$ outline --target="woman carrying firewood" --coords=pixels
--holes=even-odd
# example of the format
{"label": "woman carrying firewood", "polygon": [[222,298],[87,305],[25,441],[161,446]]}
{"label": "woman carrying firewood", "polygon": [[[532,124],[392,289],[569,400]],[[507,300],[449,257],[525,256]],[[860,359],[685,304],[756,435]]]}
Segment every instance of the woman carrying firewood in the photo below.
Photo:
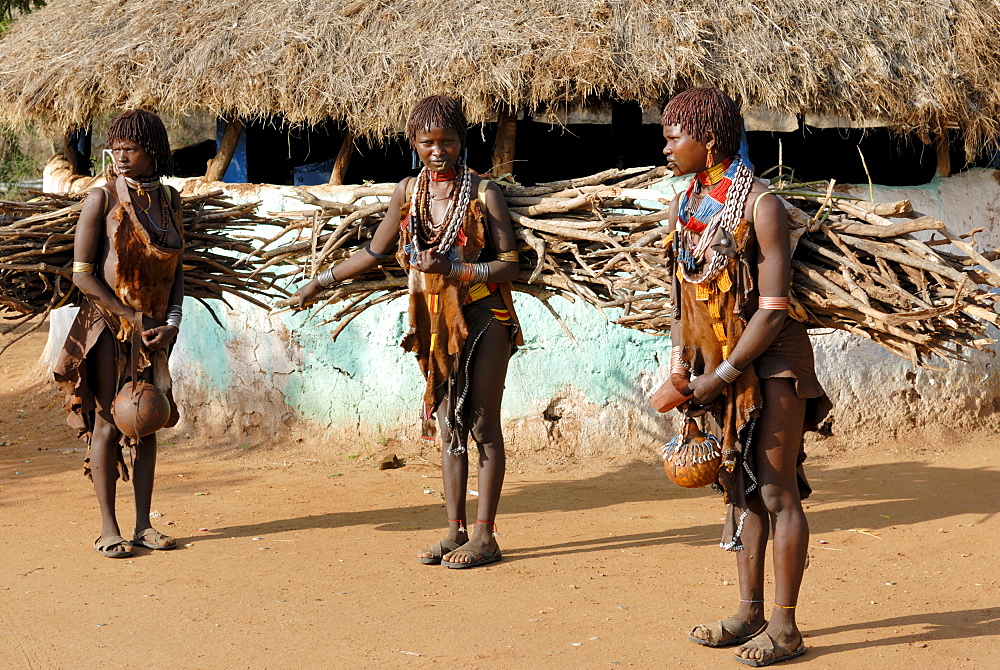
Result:
{"label": "woman carrying firewood", "polygon": [[[410,329],[401,346],[415,353],[426,382],[422,412],[423,437],[435,438],[434,413],[441,430],[444,489],[449,526],[446,538],[418,553],[418,562],[465,569],[499,561],[502,555],[495,538],[495,519],[505,472],[505,454],[500,419],[500,408],[509,358],[522,340],[510,293],[510,282],[517,276],[519,267],[515,239],[504,197],[494,184],[477,176],[465,164],[466,119],[458,99],[432,95],[418,102],[407,122],[407,136],[414,152],[414,167],[423,166],[418,175],[398,183],[385,216],[368,245],[334,268],[324,270],[299,291],[299,307],[304,307],[320,289],[362,274],[389,256],[398,243],[397,260],[408,274]],[[471,433],[479,452],[479,504],[475,526],[467,532],[466,497],[468,474],[467,439]]]}
{"label": "woman carrying firewood", "polygon": [[[93,548],[106,558],[131,557],[133,545],[156,550],[174,549],[176,542],[150,527],[150,510],[157,451],[156,434],[147,432],[150,418],[158,423],[152,428],[174,425],[179,417],[170,394],[170,381],[166,352],[178,333],[184,289],[182,257],[181,202],[177,191],[160,183],[160,177],[173,171],[167,133],[160,119],[152,112],[137,110],[122,114],[109,124],[108,140],[114,158],[105,187],[94,188],[85,200],[75,232],[73,282],[85,296],[55,368],[54,375],[65,393],[70,425],[78,429],[89,445],[85,473],[92,478],[101,511],[102,528]],[[130,479],[122,448],[128,444],[134,448],[133,480],[136,517],[132,541],[123,539],[115,513],[116,479]],[[142,377],[161,391],[158,416],[141,416],[147,407],[145,399],[133,406],[116,402],[116,394],[125,393]],[[127,419],[136,434],[129,438],[120,430],[126,409],[135,414]],[[149,389],[147,398],[157,391]]]}
{"label": "woman carrying firewood", "polygon": [[[666,104],[661,120],[666,144],[663,152],[674,175],[695,174],[690,186],[671,206],[669,246],[674,278],[671,377],[668,383],[690,399],[680,407],[688,417],[705,416],[720,435],[722,461],[717,484],[729,506],[721,547],[736,552],[740,593],[737,613],[720,622],[695,626],[688,638],[707,647],[739,646],[734,659],[750,666],[763,666],[800,656],[806,651],[794,614],[805,565],[809,532],[800,501],[811,492],[801,470],[803,427],[814,426],[830,406],[815,374],[812,350],[804,324],[787,317],[790,280],[789,230],[783,204],[754,176],[739,155],[744,126],[738,106],[725,93],[713,88],[691,88]],[[764,615],[764,555],[773,523],[775,582],[774,606],[769,622]]]}

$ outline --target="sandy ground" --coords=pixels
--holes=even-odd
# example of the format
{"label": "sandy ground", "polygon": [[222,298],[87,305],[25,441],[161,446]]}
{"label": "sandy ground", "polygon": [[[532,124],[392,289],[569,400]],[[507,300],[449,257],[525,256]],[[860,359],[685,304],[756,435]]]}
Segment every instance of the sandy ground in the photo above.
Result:
{"label": "sandy ground", "polygon": [[[59,401],[33,368],[45,338],[37,333],[0,357],[0,525],[5,546],[0,571],[0,668],[353,668],[398,667],[497,668],[738,668],[731,651],[702,648],[685,640],[689,627],[728,616],[738,598],[734,558],[717,547],[723,510],[717,496],[706,490],[683,490],[669,483],[657,462],[546,463],[544,453],[512,458],[497,527],[505,561],[481,569],[462,571],[418,565],[414,552],[440,538],[444,515],[437,464],[414,456],[403,469],[378,471],[373,445],[309,445],[291,438],[268,448],[164,433],[153,508],[157,527],[180,538],[175,552],[138,551],[128,560],[103,559],[90,548],[99,528],[96,499],[81,473],[82,447],[65,424]],[[788,665],[828,668],[1000,668],[1000,594],[996,569],[1000,451],[993,436],[937,433],[880,445],[829,439],[811,445],[810,560],[797,613],[811,650]],[[122,528],[132,528],[131,490],[121,487],[118,508]]]}

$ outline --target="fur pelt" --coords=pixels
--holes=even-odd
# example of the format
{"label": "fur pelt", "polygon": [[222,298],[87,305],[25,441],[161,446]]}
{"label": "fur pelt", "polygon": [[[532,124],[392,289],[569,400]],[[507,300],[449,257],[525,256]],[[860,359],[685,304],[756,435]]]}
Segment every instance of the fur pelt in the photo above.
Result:
{"label": "fur pelt", "polygon": [[[468,294],[469,284],[437,274],[426,274],[411,267],[405,248],[412,240],[412,229],[407,225],[401,228],[401,239],[397,259],[409,276],[409,330],[402,342],[402,347],[407,351],[415,353],[426,382],[424,396],[425,420],[429,419],[436,402],[436,391],[456,370],[468,330],[462,311],[462,306]],[[466,238],[465,245],[455,246],[460,261],[473,262],[485,246],[485,220],[479,201],[470,204],[463,226]],[[400,209],[401,227],[409,215],[408,201]],[[432,422],[425,421],[425,435],[432,430]]]}

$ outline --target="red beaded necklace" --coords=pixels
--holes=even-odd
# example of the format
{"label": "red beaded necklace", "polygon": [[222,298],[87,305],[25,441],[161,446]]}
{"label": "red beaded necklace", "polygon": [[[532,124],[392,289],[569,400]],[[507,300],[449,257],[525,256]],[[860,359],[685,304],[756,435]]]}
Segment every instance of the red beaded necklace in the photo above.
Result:
{"label": "red beaded necklace", "polygon": [[453,167],[441,172],[431,172],[431,180],[437,182],[450,181],[456,179],[456,172]]}
{"label": "red beaded necklace", "polygon": [[[726,178],[726,173],[733,163],[733,159],[728,159],[722,163],[712,166],[697,174],[690,184],[681,202],[681,220],[684,227],[696,233],[703,232],[713,217],[721,210],[732,181]],[[697,207],[696,211],[692,211],[690,205],[696,184],[701,191],[701,187],[710,187],[708,192],[703,196]]]}

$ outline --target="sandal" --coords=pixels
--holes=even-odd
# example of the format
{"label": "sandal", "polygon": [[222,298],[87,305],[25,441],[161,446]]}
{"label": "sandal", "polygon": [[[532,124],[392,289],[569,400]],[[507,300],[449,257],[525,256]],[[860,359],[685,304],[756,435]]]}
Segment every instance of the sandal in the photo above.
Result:
{"label": "sandal", "polygon": [[173,550],[176,546],[176,540],[172,537],[164,535],[150,527],[139,533],[135,534],[132,544],[155,550]]}
{"label": "sandal", "polygon": [[94,549],[100,554],[105,557],[112,558],[124,558],[131,557],[133,554],[131,545],[122,536],[109,536],[104,538],[98,537],[94,543]]}
{"label": "sandal", "polygon": [[436,565],[441,564],[444,555],[458,549],[460,545],[456,542],[445,538],[434,545],[423,550],[432,554],[428,557],[422,557],[418,556],[418,562],[427,565]]}
{"label": "sandal", "polygon": [[502,558],[502,554],[498,547],[495,553],[482,553],[469,549],[459,548],[454,550],[456,552],[462,552],[471,555],[473,560],[469,562],[455,562],[447,561],[442,559],[441,564],[449,568],[456,569],[464,569],[477,567],[500,561]]}
{"label": "sandal", "polygon": [[796,650],[790,650],[777,644],[767,633],[761,633],[742,646],[749,649],[759,649],[765,652],[761,659],[748,659],[734,655],[734,659],[743,664],[754,667],[762,667],[796,658],[806,653],[807,648],[801,640]]}
{"label": "sandal", "polygon": [[[688,635],[689,640],[703,646],[718,648],[744,644],[752,639],[764,630],[768,624],[765,620],[760,627],[753,628],[747,623],[735,618],[729,618],[709,625],[699,624]],[[694,631],[701,628],[709,635],[705,638],[698,638],[693,635]]]}

